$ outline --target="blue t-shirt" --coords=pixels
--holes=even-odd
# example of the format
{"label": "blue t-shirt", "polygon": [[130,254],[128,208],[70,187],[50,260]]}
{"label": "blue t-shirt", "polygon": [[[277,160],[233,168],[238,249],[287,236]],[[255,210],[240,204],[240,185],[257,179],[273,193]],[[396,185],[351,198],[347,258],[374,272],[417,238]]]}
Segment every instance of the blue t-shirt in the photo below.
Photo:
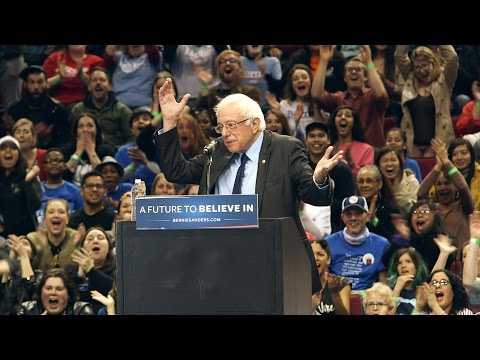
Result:
{"label": "blue t-shirt", "polygon": [[370,232],[369,236],[362,244],[356,245],[349,244],[344,238],[343,231],[339,231],[325,238],[330,246],[331,258],[331,263],[329,266],[329,272],[340,276],[344,276],[352,286],[352,290],[363,290],[371,287],[374,282],[378,281],[378,273],[386,269],[381,260],[383,255],[389,244],[388,240],[385,238]]}

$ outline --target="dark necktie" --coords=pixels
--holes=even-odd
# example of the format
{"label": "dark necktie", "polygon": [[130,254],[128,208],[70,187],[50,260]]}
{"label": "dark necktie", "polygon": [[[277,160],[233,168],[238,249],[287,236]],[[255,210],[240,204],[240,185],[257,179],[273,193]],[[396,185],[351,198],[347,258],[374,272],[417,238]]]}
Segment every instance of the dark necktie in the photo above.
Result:
{"label": "dark necktie", "polygon": [[241,157],[241,164],[237,172],[232,194],[241,194],[241,190],[242,180],[244,175],[245,165],[249,159],[245,152]]}

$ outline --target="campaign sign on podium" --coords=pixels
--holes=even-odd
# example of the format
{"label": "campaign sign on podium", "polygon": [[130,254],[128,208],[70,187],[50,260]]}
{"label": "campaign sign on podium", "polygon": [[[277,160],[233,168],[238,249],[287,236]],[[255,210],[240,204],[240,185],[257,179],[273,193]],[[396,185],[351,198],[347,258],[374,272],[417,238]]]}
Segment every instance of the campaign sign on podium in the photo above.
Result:
{"label": "campaign sign on podium", "polygon": [[241,195],[219,195],[149,196],[136,199],[136,230],[170,230],[243,228],[259,228],[258,213],[258,195],[239,194]]}

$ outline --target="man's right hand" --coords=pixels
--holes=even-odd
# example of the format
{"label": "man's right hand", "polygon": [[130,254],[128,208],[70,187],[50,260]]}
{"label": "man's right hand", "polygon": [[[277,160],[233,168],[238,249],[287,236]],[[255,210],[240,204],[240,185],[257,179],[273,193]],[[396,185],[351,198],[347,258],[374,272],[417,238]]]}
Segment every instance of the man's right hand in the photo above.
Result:
{"label": "man's right hand", "polygon": [[190,97],[190,94],[185,94],[180,102],[178,103],[175,98],[173,89],[172,80],[168,77],[165,82],[158,92],[159,100],[160,107],[163,118],[163,127],[164,133],[172,129],[177,126],[177,122],[179,117],[181,113],[185,107]]}

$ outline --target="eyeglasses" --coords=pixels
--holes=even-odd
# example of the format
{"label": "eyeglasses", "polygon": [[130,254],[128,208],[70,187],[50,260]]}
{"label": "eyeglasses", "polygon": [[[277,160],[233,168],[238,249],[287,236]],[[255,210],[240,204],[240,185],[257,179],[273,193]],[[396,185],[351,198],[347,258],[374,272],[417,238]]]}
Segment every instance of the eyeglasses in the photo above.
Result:
{"label": "eyeglasses", "polygon": [[435,286],[436,287],[440,287],[438,286],[444,287],[448,285],[449,283],[449,281],[445,279],[443,279],[439,281],[437,280],[433,280],[431,281],[431,285]]}
{"label": "eyeglasses", "polygon": [[379,181],[374,179],[368,178],[366,179],[358,179],[357,182],[358,184],[362,184],[367,183],[365,184],[371,185]]}
{"label": "eyeglasses", "polygon": [[219,124],[213,129],[220,135],[225,127],[227,130],[228,131],[232,131],[236,129],[237,125],[246,121],[250,119],[246,119],[238,122],[236,122],[230,121],[232,122],[227,122],[224,126],[223,124]]}
{"label": "eyeglasses", "polygon": [[416,215],[421,214],[427,214],[427,215],[431,213],[433,211],[429,210],[415,210],[411,213]]}
{"label": "eyeglasses", "polygon": [[240,62],[240,61],[234,58],[229,58],[227,59],[222,59],[218,61],[219,65],[222,65],[228,63],[226,62],[230,62],[232,64],[239,64]]}
{"label": "eyeglasses", "polygon": [[360,67],[347,67],[346,66],[345,71],[349,73],[355,72],[354,71],[358,73],[363,71],[364,68]]}
{"label": "eyeglasses", "polygon": [[416,66],[414,66],[414,70],[417,71],[424,69],[427,69],[430,65],[430,63],[424,63]]}
{"label": "eyeglasses", "polygon": [[86,188],[90,190],[91,190],[95,189],[93,188],[102,189],[106,187],[102,184],[85,184],[81,187]]}
{"label": "eyeglasses", "polygon": [[366,304],[367,308],[373,308],[378,307],[380,308],[384,306],[387,306],[387,304],[380,302],[369,302]]}
{"label": "eyeglasses", "polygon": [[63,163],[64,161],[64,159],[60,159],[56,158],[54,159],[47,159],[46,158],[45,163],[51,164],[49,163],[56,164]]}

